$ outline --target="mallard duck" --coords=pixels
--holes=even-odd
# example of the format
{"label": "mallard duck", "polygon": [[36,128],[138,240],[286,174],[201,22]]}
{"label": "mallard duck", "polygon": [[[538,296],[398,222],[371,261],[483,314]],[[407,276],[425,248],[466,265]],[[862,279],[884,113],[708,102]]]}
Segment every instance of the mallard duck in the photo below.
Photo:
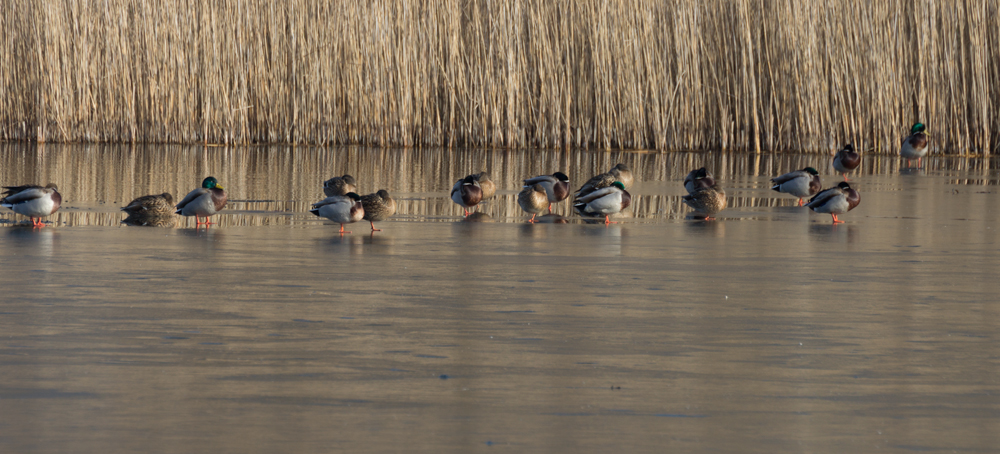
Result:
{"label": "mallard duck", "polygon": [[561,172],[557,172],[551,175],[546,175],[538,176],[524,180],[524,188],[528,188],[537,184],[541,185],[545,191],[548,203],[548,210],[551,214],[551,208],[552,204],[566,199],[569,194],[569,180],[568,176]]}
{"label": "mallard duck", "polygon": [[526,212],[532,214],[532,218],[528,221],[534,224],[536,215],[544,211],[548,205],[548,199],[545,188],[540,182],[528,187],[527,186],[518,194],[517,201],[520,207]]}
{"label": "mallard duck", "polygon": [[365,213],[360,196],[353,192],[343,195],[337,195],[328,197],[325,199],[312,205],[311,213],[317,216],[324,217],[332,221],[340,224],[339,234],[352,233],[348,231],[344,232],[344,224],[358,222],[364,218]]}
{"label": "mallard duck", "polygon": [[[208,218],[224,208],[227,202],[227,195],[223,188],[214,177],[207,177],[203,182],[201,187],[190,192],[176,205],[176,213],[185,216],[196,216],[196,225],[212,225]],[[205,223],[201,222],[200,217],[205,217]]]}
{"label": "mallard duck", "polygon": [[860,194],[850,186],[848,182],[841,182],[835,187],[824,190],[812,198],[806,206],[818,213],[828,213],[832,215],[834,225],[841,222],[836,215],[845,213],[855,208],[860,202]]}
{"label": "mallard duck", "polygon": [[924,124],[918,122],[913,125],[911,129],[911,134],[903,142],[900,149],[900,156],[907,159],[907,164],[909,167],[911,159],[918,159],[918,168],[921,162],[921,158],[927,154],[928,150],[927,146],[928,140],[928,134],[925,132],[926,128]]}
{"label": "mallard duck", "polygon": [[340,177],[334,177],[325,181],[323,187],[324,193],[327,197],[334,196],[343,196],[350,192],[356,192],[356,180],[350,175],[346,174]]}
{"label": "mallard duck", "polygon": [[844,181],[848,181],[846,174],[854,170],[860,165],[861,161],[860,155],[855,151],[852,144],[846,144],[843,149],[839,150],[834,157],[833,162],[833,166],[835,170],[843,175]]}
{"label": "mallard duck", "polygon": [[495,195],[496,190],[496,186],[492,180],[490,179],[489,174],[485,172],[481,172],[473,175],[476,181],[479,185],[482,191],[482,200],[485,200],[491,198]]}
{"label": "mallard duck", "polygon": [[790,172],[771,179],[774,184],[772,188],[774,191],[791,194],[799,198],[799,206],[803,206],[803,198],[817,194],[821,188],[821,181],[815,168],[808,167],[801,170]]}
{"label": "mallard duck", "polygon": [[55,184],[49,183],[44,187],[36,185],[29,185],[5,187],[4,198],[0,199],[0,206],[8,208],[14,212],[28,217],[34,227],[45,227],[41,217],[46,217],[56,212],[60,208],[61,197]]}
{"label": "mallard duck", "polygon": [[698,189],[711,187],[715,185],[715,181],[711,173],[704,167],[692,171],[685,177],[684,184],[685,188],[689,194],[694,194]]}
{"label": "mallard duck", "polygon": [[169,193],[163,193],[158,195],[148,195],[137,198],[133,200],[126,206],[120,209],[129,215],[122,222],[130,225],[149,226],[163,226],[172,225],[175,220],[175,209],[173,196]]}
{"label": "mallard duck", "polygon": [[453,186],[450,196],[453,201],[463,207],[466,216],[469,215],[468,209],[477,205],[483,198],[483,191],[476,179],[477,175],[468,175]]}
{"label": "mallard duck", "polygon": [[714,183],[711,187],[699,188],[693,193],[682,197],[682,201],[689,206],[694,209],[696,213],[705,215],[705,219],[709,219],[719,212],[726,208],[727,204],[726,193],[720,186]]}
{"label": "mallard duck", "polygon": [[608,187],[595,190],[587,194],[581,195],[574,200],[574,207],[579,214],[583,216],[597,216],[604,215],[606,219],[606,224],[614,223],[609,218],[611,214],[619,213],[630,205],[631,199],[631,195],[627,192],[623,183],[619,181],[615,181]]}
{"label": "mallard duck", "polygon": [[614,168],[612,168],[609,172],[616,176],[616,181],[621,182],[626,190],[632,186],[634,179],[633,174],[629,167],[622,163],[618,163]]}
{"label": "mallard duck", "polygon": [[579,197],[599,189],[610,187],[614,181],[620,181],[626,189],[631,187],[633,180],[633,176],[631,170],[624,164],[620,163],[607,172],[596,175],[590,179],[575,193],[575,197]]}
{"label": "mallard duck", "polygon": [[364,211],[363,219],[370,221],[372,231],[381,231],[381,229],[377,229],[373,226],[375,221],[382,221],[395,214],[396,210],[396,203],[390,196],[386,190],[382,189],[375,193],[367,195],[361,197],[361,201]]}

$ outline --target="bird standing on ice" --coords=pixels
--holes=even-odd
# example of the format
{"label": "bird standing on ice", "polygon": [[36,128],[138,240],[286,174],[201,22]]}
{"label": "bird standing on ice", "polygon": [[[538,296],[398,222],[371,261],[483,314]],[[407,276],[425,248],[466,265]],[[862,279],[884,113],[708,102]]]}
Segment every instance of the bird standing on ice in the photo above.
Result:
{"label": "bird standing on ice", "polygon": [[918,159],[917,167],[919,168],[921,162],[921,158],[927,154],[928,150],[928,136],[925,125],[921,123],[915,123],[911,129],[911,134],[903,142],[900,149],[900,156],[908,160],[907,165],[909,166],[912,159]]}
{"label": "bird standing on ice", "polygon": [[[208,218],[224,208],[227,202],[227,195],[223,187],[219,185],[217,179],[211,176],[203,180],[202,187],[194,190],[187,194],[176,206],[176,213],[185,216],[196,216],[196,226],[204,224],[208,226],[212,224]],[[205,221],[201,222],[200,217],[205,217]]]}
{"label": "bird standing on ice", "polygon": [[61,197],[55,184],[49,183],[45,187],[34,185],[13,186],[5,187],[4,198],[0,200],[0,206],[6,207],[19,214],[28,216],[34,227],[45,227],[41,217],[46,217],[54,213],[59,209],[61,202]]}
{"label": "bird standing on ice", "polygon": [[344,231],[344,224],[357,222],[363,219],[365,214],[362,202],[361,196],[353,192],[343,195],[339,195],[331,196],[319,202],[315,203],[310,211],[314,215],[327,218],[332,221],[340,224],[339,234],[352,233],[348,231]]}
{"label": "bird standing on ice", "polygon": [[844,181],[848,181],[847,174],[856,169],[860,165],[861,161],[860,155],[855,150],[852,144],[846,144],[843,149],[839,150],[834,157],[832,165],[837,172],[842,174],[844,178]]}
{"label": "bird standing on ice", "polygon": [[771,179],[773,185],[772,190],[782,193],[787,193],[795,196],[799,198],[798,206],[803,206],[803,198],[817,194],[821,188],[821,182],[817,170],[811,167],[808,167],[803,169],[787,173]]}
{"label": "bird standing on ice", "polygon": [[531,178],[524,180],[524,188],[529,188],[536,184],[541,185],[546,194],[548,204],[548,211],[551,213],[552,204],[566,199],[569,194],[569,180],[568,176],[561,172],[556,172],[551,175],[544,175]]}
{"label": "bird standing on ice", "polygon": [[468,209],[474,207],[479,204],[484,197],[484,193],[478,180],[478,175],[467,175],[464,179],[460,180],[454,185],[450,194],[452,201],[461,206],[466,216],[470,215]]}
{"label": "bird standing on ice", "polygon": [[860,194],[850,186],[848,182],[841,182],[835,187],[824,190],[812,198],[806,206],[818,213],[827,213],[832,215],[833,224],[844,223],[837,218],[837,215],[845,213],[855,208],[860,202]]}
{"label": "bird standing on ice", "polygon": [[625,209],[630,205],[631,199],[631,195],[626,191],[623,183],[619,181],[615,181],[610,186],[595,190],[587,194],[579,195],[574,201],[574,207],[581,216],[597,216],[604,215],[606,219],[604,224],[616,223],[610,220],[610,215],[618,213]]}

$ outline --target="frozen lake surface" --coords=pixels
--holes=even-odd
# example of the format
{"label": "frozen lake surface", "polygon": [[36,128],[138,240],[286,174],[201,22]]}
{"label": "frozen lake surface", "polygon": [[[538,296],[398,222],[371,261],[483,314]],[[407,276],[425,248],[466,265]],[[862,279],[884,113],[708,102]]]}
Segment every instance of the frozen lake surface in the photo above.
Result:
{"label": "frozen lake surface", "polygon": [[[276,147],[233,148],[0,144],[0,184],[57,183],[64,207],[40,230],[4,208],[0,214],[0,334],[0,452],[64,453],[569,452],[963,452],[995,452],[1000,443],[1000,406],[998,160],[932,156],[916,171],[897,158],[868,156],[852,180],[862,203],[833,227],[830,218],[795,206],[796,198],[769,191],[769,177],[809,165],[819,169],[826,188],[837,184],[828,156]],[[569,223],[529,225],[514,201],[522,178],[559,171],[569,174],[573,188],[621,161],[637,172],[633,204],[617,225],[583,224],[564,201],[555,208]],[[195,229],[191,218],[177,228],[125,227],[118,208],[136,196],[167,191],[180,198],[211,174],[227,189],[231,201],[211,229]],[[372,235],[366,222],[349,225],[352,234],[339,236],[338,226],[306,212],[322,196],[321,181],[346,173],[356,176],[363,194],[386,188],[399,203],[399,213]],[[711,222],[689,220],[680,199],[687,171],[706,165],[728,191],[730,207]],[[484,222],[465,222],[447,192],[458,177],[486,169],[501,189],[482,209]]]}

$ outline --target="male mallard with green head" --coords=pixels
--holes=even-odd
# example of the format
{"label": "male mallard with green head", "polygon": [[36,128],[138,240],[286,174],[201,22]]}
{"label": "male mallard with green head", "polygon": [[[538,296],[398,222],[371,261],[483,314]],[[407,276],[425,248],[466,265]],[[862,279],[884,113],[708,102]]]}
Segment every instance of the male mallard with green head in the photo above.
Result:
{"label": "male mallard with green head", "polygon": [[365,214],[360,195],[353,192],[343,195],[335,195],[313,204],[310,213],[320,217],[324,217],[332,221],[340,224],[339,234],[352,233],[348,231],[344,231],[344,224],[357,222],[363,219]]}
{"label": "male mallard with green head", "polygon": [[[196,226],[204,224],[207,226],[212,224],[208,218],[224,208],[227,202],[227,195],[223,187],[219,185],[217,179],[211,176],[204,179],[201,187],[192,191],[183,198],[176,206],[176,213],[185,216],[196,216]],[[205,217],[205,221],[201,222],[200,217]]]}
{"label": "male mallard with green head", "polygon": [[541,185],[545,191],[548,202],[548,210],[551,214],[551,208],[552,204],[566,199],[569,194],[569,180],[568,176],[561,172],[556,172],[551,175],[544,175],[538,176],[524,180],[524,188],[529,188],[537,184]]}
{"label": "male mallard with green head", "polygon": [[795,196],[799,198],[798,207],[803,205],[803,198],[817,194],[821,188],[821,182],[817,170],[811,167],[808,167],[803,169],[787,173],[771,179],[774,184],[772,190],[782,193],[787,193]]}
{"label": "male mallard with green head", "polygon": [[911,129],[911,133],[903,142],[900,149],[900,156],[907,159],[907,164],[909,167],[911,159],[918,159],[917,167],[919,168],[921,162],[921,158],[927,154],[928,150],[928,136],[925,125],[918,122],[913,125]]}
{"label": "male mallard with green head", "polygon": [[690,171],[686,177],[684,183],[685,188],[689,194],[693,194],[698,190],[702,188],[708,188],[715,185],[715,181],[711,173],[704,167]]}
{"label": "male mallard with green head", "polygon": [[682,197],[682,201],[689,206],[694,209],[696,214],[703,214],[706,220],[711,219],[719,212],[726,208],[727,204],[726,195],[725,191],[717,183],[709,187],[704,187],[696,189],[693,193]]}
{"label": "male mallard with green head", "polygon": [[382,221],[395,214],[396,210],[396,203],[390,196],[386,190],[382,189],[375,193],[367,195],[361,197],[361,201],[364,212],[363,219],[370,221],[372,231],[381,231],[381,229],[377,229],[373,226],[375,221]]}
{"label": "male mallard with green head", "polygon": [[120,209],[129,215],[122,222],[129,225],[148,226],[166,226],[173,225],[176,220],[175,215],[175,209],[173,196],[167,192],[157,195],[148,195],[139,197],[133,200],[126,206]]}
{"label": "male mallard with green head", "polygon": [[855,150],[852,144],[846,144],[843,149],[839,150],[834,157],[833,162],[833,166],[835,170],[843,175],[844,181],[848,181],[846,174],[854,170],[860,165],[861,161],[860,155]]}
{"label": "male mallard with green head", "polygon": [[450,194],[452,201],[461,206],[465,212],[465,216],[469,215],[468,209],[479,204],[483,197],[483,192],[476,175],[469,175],[456,183],[453,187]]}
{"label": "male mallard with green head", "polygon": [[325,181],[323,187],[324,193],[327,197],[334,196],[343,196],[350,192],[356,192],[356,181],[351,175],[346,174],[340,177],[334,177]]}
{"label": "male mallard with green head", "polygon": [[827,213],[832,215],[834,225],[841,222],[836,215],[845,213],[855,208],[860,202],[860,194],[850,186],[848,182],[841,182],[835,187],[824,190],[812,198],[806,206],[818,213]]}
{"label": "male mallard with green head", "polygon": [[55,184],[50,183],[45,186],[29,185],[5,187],[4,198],[0,199],[0,206],[6,207],[19,214],[28,216],[33,227],[45,227],[41,217],[46,217],[56,212],[60,207],[61,197]]}
{"label": "male mallard with green head", "polygon": [[540,213],[544,211],[549,204],[545,188],[541,183],[536,183],[529,187],[527,186],[522,189],[518,195],[517,200],[519,206],[526,212],[532,214],[532,218],[528,222],[535,223],[535,217]]}
{"label": "male mallard with green head", "polygon": [[610,220],[610,215],[618,213],[625,209],[630,205],[631,199],[631,195],[627,192],[623,183],[619,181],[615,181],[608,187],[597,189],[589,193],[578,196],[574,201],[574,207],[579,214],[583,216],[597,216],[604,215],[606,219],[605,224],[615,223]]}

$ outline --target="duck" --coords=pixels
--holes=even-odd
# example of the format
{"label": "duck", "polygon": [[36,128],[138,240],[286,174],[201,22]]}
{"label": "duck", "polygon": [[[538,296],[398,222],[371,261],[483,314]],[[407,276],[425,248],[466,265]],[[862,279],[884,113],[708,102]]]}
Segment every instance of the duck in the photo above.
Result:
{"label": "duck", "polygon": [[122,222],[129,225],[148,226],[165,226],[172,225],[176,221],[174,200],[172,194],[166,192],[158,195],[148,195],[139,197],[133,200],[127,205],[120,209],[129,215]]}
{"label": "duck", "polygon": [[704,167],[692,171],[685,177],[684,184],[685,188],[689,194],[693,194],[700,189],[715,186],[715,181],[713,175]]}
{"label": "duck", "polygon": [[605,216],[605,225],[610,224],[615,222],[610,221],[610,215],[618,213],[630,206],[631,196],[626,190],[623,182],[615,181],[610,186],[595,190],[587,194],[581,195],[574,200],[574,207],[579,214],[583,216]]}
{"label": "duck", "polygon": [[463,208],[466,217],[469,215],[468,208],[478,205],[483,198],[483,191],[477,179],[477,175],[468,175],[453,186],[450,196],[452,200]]}
{"label": "duck", "polygon": [[375,193],[361,196],[361,201],[364,212],[363,219],[370,221],[372,232],[381,231],[381,229],[377,229],[373,226],[375,221],[382,221],[390,217],[396,213],[396,203],[385,189],[381,189]]}
{"label": "duck", "polygon": [[56,184],[49,183],[44,187],[36,185],[5,186],[4,196],[0,201],[0,206],[6,207],[18,214],[28,216],[33,227],[44,227],[44,222],[40,219],[54,214],[60,207],[62,199]]}
{"label": "duck", "polygon": [[354,223],[363,219],[365,214],[361,196],[354,192],[350,192],[345,195],[338,195],[330,196],[323,200],[313,204],[310,213],[320,217],[324,217],[332,221],[340,224],[339,234],[352,233],[344,230],[344,224]]}
{"label": "duck", "polygon": [[791,194],[799,198],[798,206],[803,206],[803,198],[817,194],[821,188],[821,182],[817,170],[811,167],[807,167],[803,169],[787,173],[771,179],[774,184],[771,189],[778,192]]}
{"label": "duck", "polygon": [[518,205],[526,212],[533,215],[528,223],[534,223],[537,215],[545,210],[549,205],[549,201],[545,187],[540,183],[536,183],[529,187],[525,186],[519,193],[517,197]]}
{"label": "duck", "polygon": [[481,172],[472,176],[474,176],[482,191],[482,200],[486,200],[491,198],[495,195],[496,191],[496,187],[495,183],[491,180],[489,174],[485,172]]}
{"label": "duck", "polygon": [[840,182],[837,186],[824,190],[812,198],[806,206],[818,213],[828,213],[832,215],[834,224],[843,223],[836,215],[845,213],[855,208],[860,202],[860,194],[850,186],[848,182]]}
{"label": "duck", "polygon": [[551,175],[544,175],[538,176],[524,180],[524,188],[529,188],[537,184],[542,186],[546,194],[548,209],[550,214],[552,211],[552,204],[566,199],[569,195],[569,177],[565,174],[561,172],[556,172]]}
{"label": "duck", "polygon": [[907,165],[909,166],[912,159],[918,159],[918,168],[921,162],[921,158],[927,154],[928,135],[924,124],[918,122],[912,126],[910,135],[904,139],[900,149],[900,156],[907,159]]}
{"label": "duck", "polygon": [[608,172],[612,173],[616,177],[616,181],[621,182],[626,190],[632,187],[634,179],[633,174],[630,168],[623,163],[619,163]]}
{"label": "duck", "polygon": [[[222,186],[218,184],[217,179],[210,176],[203,180],[202,186],[188,193],[176,206],[176,213],[185,216],[196,216],[196,226],[204,224],[208,226],[212,224],[208,218],[224,208],[227,202],[227,195]],[[201,222],[200,217],[205,217],[205,221]]]}
{"label": "duck", "polygon": [[327,197],[336,196],[343,196],[350,192],[356,192],[356,181],[353,176],[346,174],[340,177],[334,177],[325,181],[323,187],[324,193]]}
{"label": "duck", "polygon": [[682,201],[690,207],[694,209],[696,213],[705,215],[704,219],[708,220],[713,218],[715,214],[725,209],[727,205],[726,192],[717,184],[713,184],[712,186],[699,188],[693,193],[682,197]]}
{"label": "duck", "polygon": [[622,183],[626,190],[631,187],[634,180],[631,170],[624,163],[619,163],[607,172],[595,176],[590,179],[575,193],[575,197],[580,197],[596,190],[606,188],[611,186],[613,182],[617,181]]}
{"label": "duck", "polygon": [[835,170],[843,175],[844,181],[848,181],[847,174],[848,173],[854,170],[860,165],[861,161],[860,155],[855,150],[852,144],[848,143],[840,150],[835,155],[832,164]]}

